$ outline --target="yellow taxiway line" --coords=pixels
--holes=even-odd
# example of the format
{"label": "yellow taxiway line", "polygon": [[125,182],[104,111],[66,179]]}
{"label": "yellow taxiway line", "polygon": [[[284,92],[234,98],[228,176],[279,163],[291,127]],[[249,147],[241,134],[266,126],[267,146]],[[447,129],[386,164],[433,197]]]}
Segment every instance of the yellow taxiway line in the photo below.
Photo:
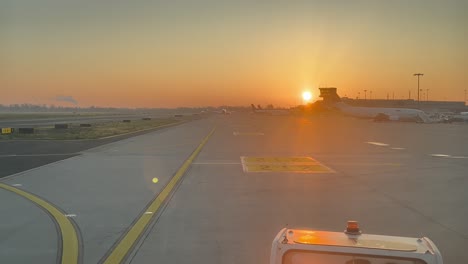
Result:
{"label": "yellow taxiway line", "polygon": [[68,218],[58,209],[53,205],[35,195],[20,189],[11,186],[6,184],[0,183],[0,188],[7,190],[16,194],[36,204],[41,207],[49,213],[53,218],[59,226],[62,244],[62,249],[61,258],[60,262],[64,264],[73,264],[78,263],[79,259],[79,242],[78,238],[77,233],[74,226]]}
{"label": "yellow taxiway line", "polygon": [[103,263],[108,264],[122,263],[125,259],[150,223],[153,217],[161,207],[163,203],[180,180],[209,139],[216,129],[214,127],[209,134],[204,138],[195,150],[183,164],[165,187],[150,204],[143,214],[141,214],[133,226],[132,225],[124,236],[112,250]]}

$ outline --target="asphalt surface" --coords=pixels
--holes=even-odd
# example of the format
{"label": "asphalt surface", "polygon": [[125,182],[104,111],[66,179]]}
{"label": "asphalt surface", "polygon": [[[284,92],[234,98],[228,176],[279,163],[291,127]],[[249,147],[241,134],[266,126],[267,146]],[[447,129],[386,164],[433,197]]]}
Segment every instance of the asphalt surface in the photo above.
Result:
{"label": "asphalt surface", "polygon": [[35,118],[31,119],[10,119],[0,120],[0,128],[5,127],[21,128],[22,127],[36,127],[53,126],[56,124],[65,124],[63,123],[72,124],[89,123],[89,124],[106,122],[117,121],[125,119],[135,120],[136,119],[140,119],[144,117],[157,118],[164,118],[171,117],[174,115],[166,114],[150,114],[146,115],[138,114],[120,114],[118,115],[110,115],[82,116],[78,115],[74,116],[62,117]]}
{"label": "asphalt surface", "polygon": [[12,127],[16,128],[21,127],[33,127],[48,126],[52,126],[58,123],[89,123],[106,122],[125,119],[133,119],[140,118],[143,116],[131,115],[114,115],[110,116],[86,116],[64,117],[37,118],[29,119],[12,119],[0,120],[0,127]]}
{"label": "asphalt surface", "polygon": [[166,127],[149,130],[116,136],[108,138],[92,140],[8,140],[0,141],[0,178],[16,173],[57,161],[79,155],[81,151],[89,149],[106,144],[154,131],[168,129]]}
{"label": "asphalt surface", "polygon": [[[348,219],[359,220],[364,233],[417,237],[427,236],[437,244],[444,257],[444,263],[468,263],[467,241],[468,202],[468,126],[461,124],[378,123],[341,117],[323,118],[317,117],[259,116],[243,114],[234,114],[229,116],[217,116],[126,139],[83,151],[79,155],[5,178],[0,182],[37,195],[59,208],[71,218],[78,228],[83,263],[96,263],[104,260],[144,212],[156,196],[161,194],[174,175],[215,126],[215,131],[185,172],[182,180],[159,212],[153,217],[150,225],[128,254],[126,261],[134,263],[268,263],[272,238],[285,226],[341,231]],[[15,194],[0,188],[0,206],[9,216],[0,218],[1,231],[9,234],[0,238],[0,258],[8,263],[48,263],[57,258],[59,234],[53,235],[53,224],[46,214]],[[297,172],[280,171],[286,168],[273,164],[261,167],[264,172],[247,172],[258,167],[244,163],[252,157],[267,158],[285,158],[309,157],[321,163],[327,171],[308,171],[292,165],[288,168]]]}

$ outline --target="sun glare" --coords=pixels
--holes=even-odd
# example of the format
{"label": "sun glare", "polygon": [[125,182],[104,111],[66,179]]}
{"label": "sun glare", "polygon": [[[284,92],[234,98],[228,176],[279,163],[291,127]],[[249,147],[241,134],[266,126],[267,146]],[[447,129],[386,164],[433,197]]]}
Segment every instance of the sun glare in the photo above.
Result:
{"label": "sun glare", "polygon": [[302,93],[302,97],[305,102],[309,102],[312,98],[312,96],[311,92],[307,91],[305,91]]}

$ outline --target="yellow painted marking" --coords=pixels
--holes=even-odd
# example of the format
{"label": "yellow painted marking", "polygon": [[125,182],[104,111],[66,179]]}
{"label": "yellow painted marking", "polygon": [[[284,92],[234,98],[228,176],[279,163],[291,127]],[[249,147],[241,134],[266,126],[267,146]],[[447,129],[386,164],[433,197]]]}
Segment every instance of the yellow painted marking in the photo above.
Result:
{"label": "yellow painted marking", "polygon": [[216,129],[214,127],[209,134],[203,139],[199,145],[186,161],[183,164],[172,178],[165,188],[161,191],[153,202],[149,206],[145,211],[154,213],[150,214],[141,214],[136,222],[128,231],[118,244],[112,250],[104,262],[106,264],[121,263],[149,224],[152,218],[156,213],[170,193],[185,173],[202,149]]}
{"label": "yellow painted marking", "polygon": [[311,157],[296,157],[241,157],[242,165],[245,172],[283,172],[306,173],[324,173],[335,172],[322,164]]}
{"label": "yellow painted marking", "polygon": [[0,183],[0,188],[10,191],[16,194],[21,196],[26,199],[31,201],[39,206],[43,208],[55,219],[59,226],[61,233],[62,239],[62,254],[61,263],[66,264],[70,263],[71,264],[78,263],[79,250],[79,246],[78,237],[75,229],[73,225],[69,219],[59,210],[51,204],[32,194],[27,192],[2,183]]}
{"label": "yellow painted marking", "polygon": [[320,173],[333,172],[329,169],[319,164],[311,165],[305,165],[283,164],[246,164],[245,167],[248,172],[287,172],[310,173]]}
{"label": "yellow painted marking", "polygon": [[307,163],[311,163],[315,164],[318,162],[313,159],[309,157],[242,157],[243,162],[248,163]]}
{"label": "yellow painted marking", "polygon": [[2,134],[11,134],[12,133],[12,129],[10,128],[2,128],[1,131]]}

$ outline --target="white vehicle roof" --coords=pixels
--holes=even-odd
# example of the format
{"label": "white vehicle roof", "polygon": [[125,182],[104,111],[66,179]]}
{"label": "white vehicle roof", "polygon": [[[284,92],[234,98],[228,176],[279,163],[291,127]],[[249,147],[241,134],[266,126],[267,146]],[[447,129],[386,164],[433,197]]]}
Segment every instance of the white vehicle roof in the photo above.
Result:
{"label": "white vehicle roof", "polygon": [[364,234],[356,236],[349,236],[342,232],[332,232],[308,230],[288,229],[287,232],[293,243],[297,244],[310,245],[335,246],[360,248],[369,249],[374,249],[398,251],[424,253],[427,251],[432,251],[428,245],[422,238],[402,237]]}
{"label": "white vehicle roof", "polygon": [[[290,263],[313,263],[310,261],[324,261],[332,263],[347,263],[345,260],[360,258],[371,260],[370,263],[400,263],[417,264],[421,263],[432,264],[438,264],[442,263],[442,256],[433,242],[429,239],[425,237],[421,238],[390,236],[367,234],[361,234],[358,227],[354,232],[333,232],[303,229],[289,229],[285,228],[280,231],[273,242],[271,254],[271,264]],[[292,262],[294,258],[298,262]]]}

